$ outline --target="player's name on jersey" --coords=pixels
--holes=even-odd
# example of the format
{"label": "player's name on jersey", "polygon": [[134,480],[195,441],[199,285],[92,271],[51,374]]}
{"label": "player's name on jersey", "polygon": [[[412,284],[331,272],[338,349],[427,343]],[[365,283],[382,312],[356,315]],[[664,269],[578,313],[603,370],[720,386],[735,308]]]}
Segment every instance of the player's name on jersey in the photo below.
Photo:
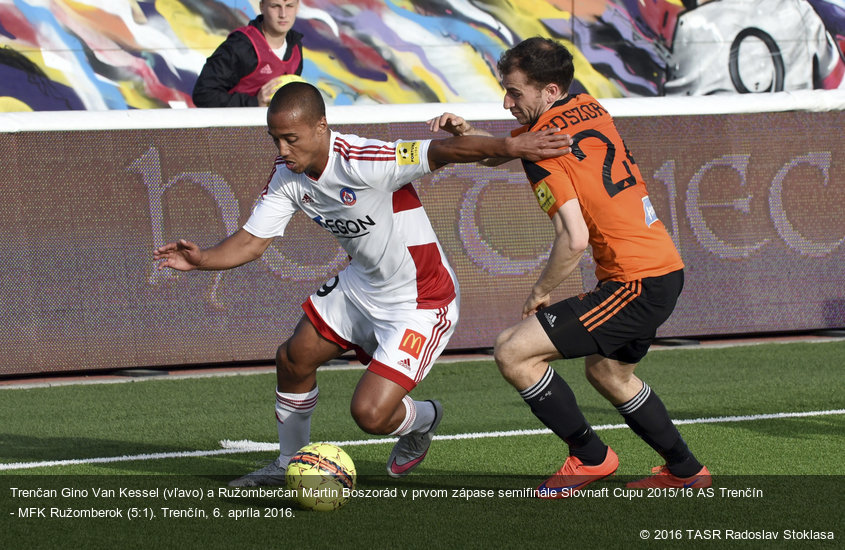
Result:
{"label": "player's name on jersey", "polygon": [[550,127],[555,127],[562,129],[608,114],[608,113],[598,102],[591,102],[578,105],[554,115],[540,130]]}

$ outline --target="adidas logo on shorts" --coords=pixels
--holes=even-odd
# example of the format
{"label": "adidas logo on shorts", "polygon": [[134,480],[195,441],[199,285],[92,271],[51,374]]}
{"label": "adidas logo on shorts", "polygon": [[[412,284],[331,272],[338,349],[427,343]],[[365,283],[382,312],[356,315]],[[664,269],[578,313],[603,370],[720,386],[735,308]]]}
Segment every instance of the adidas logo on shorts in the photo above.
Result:
{"label": "adidas logo on shorts", "polygon": [[554,324],[556,320],[556,316],[549,313],[544,313],[545,317],[550,327],[554,328]]}

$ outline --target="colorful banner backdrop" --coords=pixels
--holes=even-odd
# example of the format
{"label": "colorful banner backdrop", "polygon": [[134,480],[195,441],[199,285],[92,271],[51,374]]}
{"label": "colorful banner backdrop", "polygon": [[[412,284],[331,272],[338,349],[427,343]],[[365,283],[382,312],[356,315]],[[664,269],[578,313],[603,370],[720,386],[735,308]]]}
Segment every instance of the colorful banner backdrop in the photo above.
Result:
{"label": "colorful banner backdrop", "polygon": [[[303,0],[295,28],[305,35],[304,78],[320,87],[331,104],[486,102],[502,99],[494,63],[505,49],[535,34],[559,39],[574,51],[576,67],[575,92],[586,91],[597,97],[693,95],[841,87],[845,70],[841,56],[845,46],[845,3],[841,0],[415,0]],[[191,91],[205,60],[230,32],[258,14],[258,0],[0,0],[0,111],[137,109],[192,106]]]}

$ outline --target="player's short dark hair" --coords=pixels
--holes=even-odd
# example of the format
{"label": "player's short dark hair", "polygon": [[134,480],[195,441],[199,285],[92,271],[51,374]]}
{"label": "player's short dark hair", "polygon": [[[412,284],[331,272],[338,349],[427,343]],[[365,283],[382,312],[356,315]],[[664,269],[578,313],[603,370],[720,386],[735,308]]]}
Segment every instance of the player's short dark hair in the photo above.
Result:
{"label": "player's short dark hair", "polygon": [[539,87],[543,87],[551,83],[557,84],[563,91],[568,91],[574,77],[573,56],[564,46],[552,40],[538,36],[527,39],[501,54],[497,67],[501,78],[515,70],[521,70],[526,76],[529,82]]}
{"label": "player's short dark hair", "polygon": [[284,85],[275,92],[268,107],[268,115],[286,111],[297,110],[307,117],[308,121],[315,123],[325,116],[326,112],[325,103],[321,94],[317,88],[309,83],[295,81]]}

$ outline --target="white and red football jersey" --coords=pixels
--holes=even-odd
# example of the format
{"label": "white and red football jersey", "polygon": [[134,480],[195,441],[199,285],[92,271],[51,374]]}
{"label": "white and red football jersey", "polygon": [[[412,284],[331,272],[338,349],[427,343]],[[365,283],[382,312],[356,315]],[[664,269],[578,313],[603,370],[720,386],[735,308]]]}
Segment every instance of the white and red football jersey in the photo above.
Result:
{"label": "white and red football jersey", "polygon": [[457,281],[411,182],[431,172],[426,155],[430,140],[386,142],[331,131],[328,164],[318,180],[289,171],[280,159],[276,159],[274,170],[244,229],[255,236],[266,238],[283,235],[286,227],[296,210],[301,210],[324,229],[334,235],[352,260],[340,277],[340,284],[364,306],[377,308],[402,303],[415,303],[418,309],[434,309],[450,303],[457,296]]}

